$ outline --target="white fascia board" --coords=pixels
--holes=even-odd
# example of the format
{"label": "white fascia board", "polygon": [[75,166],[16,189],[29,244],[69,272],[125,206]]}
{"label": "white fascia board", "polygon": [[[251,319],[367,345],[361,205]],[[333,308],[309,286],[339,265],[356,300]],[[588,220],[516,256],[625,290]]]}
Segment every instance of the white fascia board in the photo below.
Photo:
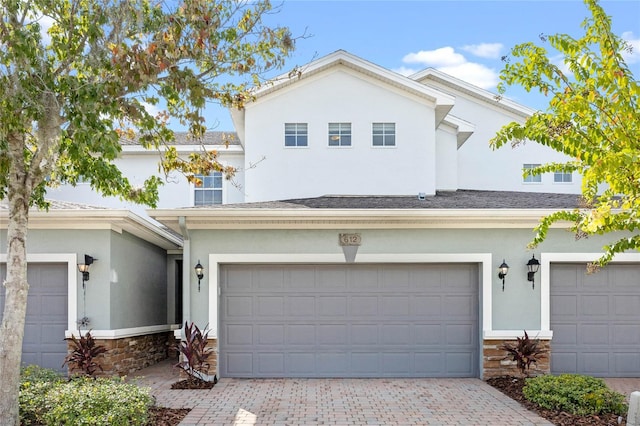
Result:
{"label": "white fascia board", "polygon": [[443,121],[443,123],[452,127],[456,129],[457,145],[458,150],[475,131],[475,125],[469,122],[449,114]]}
{"label": "white fascia board", "polygon": [[[166,325],[162,325],[139,327],[123,329],[105,330],[99,330],[91,329],[90,332],[92,337],[98,339],[111,340],[137,336],[141,336],[158,333],[172,331],[176,329],[177,325],[168,324]],[[80,334],[84,335],[88,330],[80,330],[65,330],[65,338],[80,337]]]}
{"label": "white fascia board", "polygon": [[239,109],[233,108],[229,108],[230,113],[232,121],[241,145],[244,152],[245,140],[245,108]]}
{"label": "white fascia board", "polygon": [[[483,330],[483,340],[515,340],[524,336],[524,332],[520,330]],[[527,334],[531,339],[548,340],[552,340],[553,335],[553,331],[549,330],[527,330]]]}
{"label": "white fascia board", "polygon": [[[165,249],[178,249],[182,247],[182,240],[178,237],[133,213],[128,210],[118,209],[79,209],[75,210],[50,210],[49,212],[35,211],[30,211],[29,229],[62,229],[99,230],[109,229],[120,233],[124,230],[142,239]],[[7,215],[6,211],[0,211],[0,218],[5,219]]]}
{"label": "white fascia board", "polygon": [[310,77],[334,66],[343,65],[386,82],[394,86],[399,87],[426,98],[433,102],[436,106],[436,114],[437,122],[443,119],[453,106],[455,102],[455,97],[430,87],[351,54],[343,50],[339,50],[299,68],[300,72],[293,75],[283,74],[268,82],[253,93],[256,98],[265,96],[281,88],[291,85],[300,80]]}
{"label": "white fascia board", "polygon": [[458,89],[486,102],[490,102],[491,104],[516,113],[522,117],[526,118],[534,114],[536,110],[523,105],[507,98],[502,97],[499,101],[496,98],[496,94],[442,72],[433,68],[428,68],[407,77],[422,84],[428,79],[439,80],[449,86]]}
{"label": "white fascia board", "polygon": [[[332,229],[337,226],[344,227],[375,229],[457,228],[472,229],[511,229],[536,227],[542,217],[558,211],[557,209],[226,209],[167,210],[150,210],[149,214],[156,220],[179,232],[178,218],[184,216],[188,229]],[[570,224],[557,222],[551,227],[558,228],[565,228]]]}

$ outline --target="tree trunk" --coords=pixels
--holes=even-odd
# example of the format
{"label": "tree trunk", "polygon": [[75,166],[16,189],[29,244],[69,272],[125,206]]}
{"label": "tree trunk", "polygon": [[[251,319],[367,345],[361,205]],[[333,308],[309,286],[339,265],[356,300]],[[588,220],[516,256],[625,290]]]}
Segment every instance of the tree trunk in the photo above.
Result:
{"label": "tree trunk", "polygon": [[28,225],[29,203],[31,187],[24,171],[13,168],[10,172],[8,190],[9,212],[9,220],[7,236],[7,262],[6,269],[7,275],[4,283],[5,303],[0,330],[0,426],[19,426],[19,382],[28,290],[26,252],[26,241]]}

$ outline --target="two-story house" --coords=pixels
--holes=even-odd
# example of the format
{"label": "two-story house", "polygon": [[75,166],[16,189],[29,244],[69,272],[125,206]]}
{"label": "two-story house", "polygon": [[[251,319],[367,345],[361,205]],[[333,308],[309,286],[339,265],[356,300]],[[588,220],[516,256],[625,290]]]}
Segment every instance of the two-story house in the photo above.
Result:
{"label": "two-story house", "polygon": [[[545,213],[579,206],[580,175],[560,173],[523,178],[523,169],[551,161],[564,161],[564,156],[533,143],[492,151],[488,140],[506,123],[525,120],[532,110],[431,69],[407,78],[340,50],[306,65],[298,76],[279,78],[257,90],[255,100],[232,114],[237,140],[227,149],[211,140],[205,146],[219,146],[221,161],[238,167],[235,184],[216,175],[203,179],[203,187],[194,187],[177,177],[162,193],[159,208],[146,213],[163,226],[133,236],[146,242],[139,245],[130,237],[131,247],[165,253],[166,279],[156,281],[159,293],[145,309],[161,309],[163,320],[135,314],[135,308],[149,293],[127,279],[129,269],[110,260],[122,254],[116,249],[98,251],[100,278],[87,284],[86,304],[69,304],[67,332],[85,306],[95,332],[107,341],[167,333],[171,325],[186,320],[209,326],[217,347],[217,374],[223,377],[486,377],[506,372],[499,345],[527,332],[553,348],[541,371],[586,373],[603,376],[640,376],[640,335],[635,332],[640,316],[640,289],[633,278],[640,272],[640,254],[627,253],[596,275],[585,275],[585,263],[596,258],[606,239],[576,240],[560,226],[552,230],[546,242],[534,251],[526,250],[534,227]],[[121,162],[142,175],[142,164],[155,164],[153,157],[134,146],[125,148]],[[73,198],[77,192],[61,189],[50,197],[85,202],[91,198]],[[32,232],[62,238],[69,235],[69,229],[49,229]],[[129,232],[112,224],[103,226],[111,237]],[[68,278],[68,294],[79,293],[79,278]],[[182,238],[181,248],[158,243],[158,238],[173,242],[176,234]],[[51,246],[30,246],[31,252],[55,252]],[[113,321],[119,312],[126,312],[126,326]],[[82,252],[62,243],[59,250],[78,255]],[[132,298],[122,297],[123,279]],[[205,270],[200,278],[193,269],[196,263]],[[197,148],[184,141],[184,152]],[[83,250],[90,251],[90,243],[83,240]]]}

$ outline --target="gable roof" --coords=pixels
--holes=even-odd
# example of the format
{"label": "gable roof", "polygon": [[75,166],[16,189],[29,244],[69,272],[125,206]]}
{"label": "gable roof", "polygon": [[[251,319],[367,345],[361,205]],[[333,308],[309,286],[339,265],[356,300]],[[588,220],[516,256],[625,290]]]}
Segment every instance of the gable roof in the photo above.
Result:
{"label": "gable roof", "polygon": [[435,81],[456,91],[459,91],[483,102],[491,104],[509,111],[521,117],[526,118],[534,114],[536,110],[523,105],[504,97],[498,97],[498,95],[433,68],[428,68],[419,72],[409,76],[409,78],[418,82],[425,84],[429,80]]}
{"label": "gable roof", "polygon": [[[380,81],[435,103],[436,123],[440,123],[447,115],[453,106],[455,101],[454,97],[439,90],[427,86],[411,79],[342,50],[339,50],[309,63],[289,73],[278,76],[255,90],[254,95],[257,99],[293,85],[297,82],[311,77],[337,66],[344,66]],[[244,126],[244,110],[233,110],[230,114],[241,139]]]}

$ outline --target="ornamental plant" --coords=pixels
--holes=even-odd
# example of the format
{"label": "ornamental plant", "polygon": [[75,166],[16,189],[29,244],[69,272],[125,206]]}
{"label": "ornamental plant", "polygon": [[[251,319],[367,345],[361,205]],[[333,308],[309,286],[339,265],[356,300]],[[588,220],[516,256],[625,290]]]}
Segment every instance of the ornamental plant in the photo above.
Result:
{"label": "ornamental plant", "polygon": [[95,359],[101,354],[107,352],[107,349],[101,345],[97,345],[93,337],[91,335],[89,330],[84,336],[80,335],[80,339],[76,339],[72,334],[71,340],[74,347],[71,353],[66,356],[63,366],[68,364],[72,367],[74,371],[80,371],[87,376],[94,377],[97,369],[103,370],[101,365],[98,364]]}
{"label": "ornamental plant", "polygon": [[541,358],[545,357],[544,351],[539,347],[540,339],[530,339],[525,329],[523,338],[518,337],[516,344],[505,343],[499,348],[508,352],[508,356],[505,358],[511,358],[512,360],[517,362],[517,366],[523,376],[528,376],[528,372],[532,363],[536,363]]}
{"label": "ornamental plant", "polygon": [[208,347],[208,335],[209,331],[207,326],[204,330],[200,330],[194,322],[191,323],[185,322],[184,331],[185,329],[185,338],[177,344],[177,349],[182,359],[175,367],[180,368],[188,374],[188,380],[194,382],[202,379],[202,374],[208,374],[210,366],[208,360],[215,349]]}
{"label": "ornamental plant", "polygon": [[523,394],[528,400],[537,404],[546,409],[566,411],[578,415],[596,415],[608,413],[612,413],[621,415],[627,413],[627,407],[625,403],[625,396],[609,389],[602,379],[575,374],[565,374],[557,376],[547,375],[526,379],[526,384],[523,389]]}
{"label": "ornamental plant", "polygon": [[24,426],[44,424],[44,415],[47,409],[47,401],[46,397],[48,392],[65,381],[63,377],[54,370],[48,369],[35,365],[29,365],[21,369],[20,378],[19,406],[20,418],[20,424]]}

